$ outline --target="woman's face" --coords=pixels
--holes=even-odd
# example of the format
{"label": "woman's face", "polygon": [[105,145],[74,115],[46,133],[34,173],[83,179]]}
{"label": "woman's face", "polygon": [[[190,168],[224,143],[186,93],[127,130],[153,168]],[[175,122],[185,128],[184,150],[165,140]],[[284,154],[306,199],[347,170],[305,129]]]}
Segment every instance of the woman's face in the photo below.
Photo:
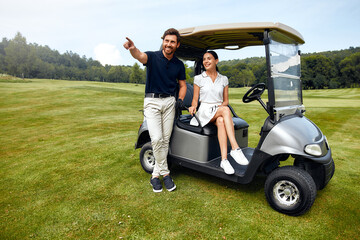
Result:
{"label": "woman's face", "polygon": [[214,56],[213,55],[209,53],[205,53],[203,57],[203,64],[206,70],[216,70],[216,66],[219,60],[214,58]]}

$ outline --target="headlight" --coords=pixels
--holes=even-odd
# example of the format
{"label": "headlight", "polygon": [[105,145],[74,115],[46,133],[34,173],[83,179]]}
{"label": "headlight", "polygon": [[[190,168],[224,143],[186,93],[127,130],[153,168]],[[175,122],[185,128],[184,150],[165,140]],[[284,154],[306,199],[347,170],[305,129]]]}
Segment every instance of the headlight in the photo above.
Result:
{"label": "headlight", "polygon": [[304,150],[306,153],[314,156],[320,156],[322,155],[322,151],[320,146],[317,144],[310,144],[306,146]]}

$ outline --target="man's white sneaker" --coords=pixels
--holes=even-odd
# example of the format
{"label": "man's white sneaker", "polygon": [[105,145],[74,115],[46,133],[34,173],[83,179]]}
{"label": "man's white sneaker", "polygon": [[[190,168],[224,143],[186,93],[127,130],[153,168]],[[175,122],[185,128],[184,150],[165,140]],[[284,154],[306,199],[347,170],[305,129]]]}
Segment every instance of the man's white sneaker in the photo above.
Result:
{"label": "man's white sneaker", "polygon": [[229,175],[234,174],[235,172],[235,171],[228,160],[226,159],[225,159],[221,161],[220,167],[223,168],[225,173]]}
{"label": "man's white sneaker", "polygon": [[240,148],[239,148],[235,150],[231,150],[230,153],[230,154],[232,157],[238,164],[243,165],[248,165],[249,162],[245,156]]}

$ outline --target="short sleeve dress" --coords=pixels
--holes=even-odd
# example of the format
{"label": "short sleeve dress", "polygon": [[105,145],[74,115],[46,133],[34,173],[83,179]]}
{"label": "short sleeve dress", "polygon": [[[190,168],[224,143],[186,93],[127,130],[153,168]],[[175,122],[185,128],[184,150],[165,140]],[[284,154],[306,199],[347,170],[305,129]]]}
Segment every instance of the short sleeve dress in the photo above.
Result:
{"label": "short sleeve dress", "polygon": [[[217,77],[213,83],[212,79],[204,71],[202,74],[195,76],[194,80],[194,84],[200,87],[200,92],[199,96],[200,106],[196,114],[202,126],[204,126],[209,123],[216,113],[218,106],[223,103],[223,93],[224,89],[228,84],[228,78],[220,73],[217,73]],[[199,125],[194,116],[189,124],[195,126]]]}

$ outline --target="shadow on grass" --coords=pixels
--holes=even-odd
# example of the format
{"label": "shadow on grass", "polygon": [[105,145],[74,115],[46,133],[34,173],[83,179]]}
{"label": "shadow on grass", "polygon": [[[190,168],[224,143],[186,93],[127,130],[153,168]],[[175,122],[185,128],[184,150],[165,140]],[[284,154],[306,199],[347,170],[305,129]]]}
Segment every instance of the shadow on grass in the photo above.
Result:
{"label": "shadow on grass", "polygon": [[185,175],[192,178],[196,179],[200,179],[201,181],[208,182],[212,184],[214,184],[235,190],[248,193],[254,193],[259,191],[264,188],[266,177],[262,176],[255,176],[252,182],[248,184],[243,184],[237,183],[223,179],[194,170],[183,167],[178,165],[175,165],[171,167],[171,175],[175,178],[182,176],[180,175]]}

